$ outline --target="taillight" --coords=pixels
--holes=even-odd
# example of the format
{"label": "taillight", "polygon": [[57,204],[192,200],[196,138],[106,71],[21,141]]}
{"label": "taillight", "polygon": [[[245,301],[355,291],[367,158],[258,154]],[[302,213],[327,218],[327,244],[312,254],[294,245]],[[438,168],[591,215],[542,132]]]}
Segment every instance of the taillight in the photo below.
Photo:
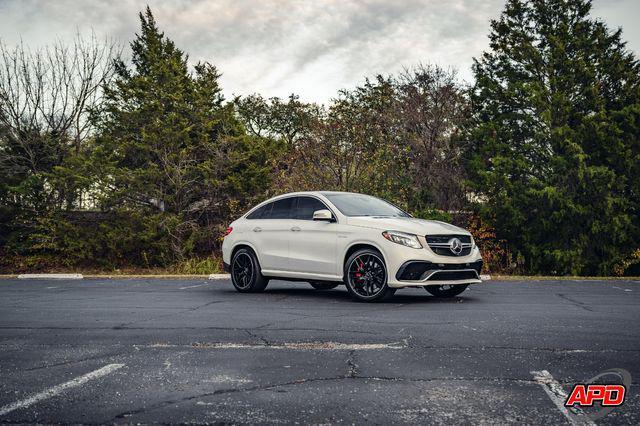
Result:
{"label": "taillight", "polygon": [[223,236],[224,237],[228,236],[233,230],[233,228],[232,227],[228,227],[225,232]]}

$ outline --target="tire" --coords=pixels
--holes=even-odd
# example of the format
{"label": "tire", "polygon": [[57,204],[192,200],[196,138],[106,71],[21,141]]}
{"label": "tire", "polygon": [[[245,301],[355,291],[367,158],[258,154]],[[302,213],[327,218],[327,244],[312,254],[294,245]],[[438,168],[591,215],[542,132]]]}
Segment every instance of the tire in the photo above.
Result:
{"label": "tire", "polygon": [[369,302],[380,301],[390,298],[395,293],[395,289],[388,287],[387,280],[387,270],[382,254],[376,250],[370,249],[361,249],[352,254],[347,260],[344,265],[344,281],[348,291],[356,300]]}
{"label": "tire", "polygon": [[337,282],[330,282],[314,281],[309,282],[309,283],[314,289],[319,290],[329,290],[337,287],[337,286],[341,284]]}
{"label": "tire", "polygon": [[430,293],[434,296],[440,298],[448,298],[456,296],[462,293],[468,286],[468,284],[460,284],[458,285],[442,285],[438,286],[434,285],[426,286],[424,287],[426,291]]}
{"label": "tire", "polygon": [[268,279],[264,277],[261,273],[260,265],[254,252],[250,249],[242,248],[235,253],[231,261],[230,269],[232,282],[236,290],[241,293],[260,292],[266,288],[268,283]]}

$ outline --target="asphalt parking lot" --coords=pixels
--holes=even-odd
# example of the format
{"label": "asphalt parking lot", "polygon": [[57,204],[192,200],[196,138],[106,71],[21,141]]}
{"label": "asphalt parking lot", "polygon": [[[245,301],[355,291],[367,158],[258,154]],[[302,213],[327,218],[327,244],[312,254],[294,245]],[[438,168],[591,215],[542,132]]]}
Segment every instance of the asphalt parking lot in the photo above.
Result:
{"label": "asphalt parking lot", "polygon": [[585,416],[567,418],[548,392],[552,381],[568,392],[573,383],[582,382],[609,368],[625,368],[633,377],[625,403],[596,424],[640,424],[640,284],[621,281],[597,282],[489,282],[469,289],[458,298],[438,301],[422,289],[402,290],[388,303],[370,304],[352,302],[343,286],[331,291],[316,291],[305,283],[272,282],[264,294],[236,294],[228,280],[103,280],[51,281],[0,280],[0,422],[81,423],[221,422],[238,423],[523,423],[579,424]]}

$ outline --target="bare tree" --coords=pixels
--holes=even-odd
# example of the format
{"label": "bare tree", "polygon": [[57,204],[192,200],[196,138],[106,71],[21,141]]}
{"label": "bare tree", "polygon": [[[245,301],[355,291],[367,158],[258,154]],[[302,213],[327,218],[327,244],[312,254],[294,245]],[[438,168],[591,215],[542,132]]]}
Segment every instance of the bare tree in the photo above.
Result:
{"label": "bare tree", "polygon": [[[116,45],[110,41],[100,42],[94,34],[89,39],[84,39],[77,35],[70,46],[58,40],[52,45],[40,50],[32,50],[21,44],[12,49],[0,41],[0,125],[12,140],[21,145],[26,155],[34,155],[29,146],[29,138],[36,134],[46,134],[62,138],[78,153],[82,143],[92,130],[89,115],[101,102],[102,87],[113,75],[113,60],[119,52]],[[31,160],[35,166],[35,159]]]}
{"label": "bare tree", "polygon": [[469,103],[465,93],[465,88],[458,80],[455,70],[429,65],[419,65],[413,68],[404,70],[395,81],[398,98],[395,114],[401,124],[403,134],[402,138],[408,145],[415,188],[427,188],[428,202],[444,210],[458,210],[466,203],[463,183],[463,168],[460,163],[461,143],[470,114]]}
{"label": "bare tree", "polygon": [[281,173],[281,188],[294,190],[307,189],[330,189],[371,193],[386,197],[403,198],[407,180],[405,172],[407,168],[403,147],[398,137],[398,120],[393,114],[396,101],[396,93],[391,79],[378,76],[374,81],[367,80],[363,86],[349,91],[341,91],[315,123],[296,144],[290,155],[285,174]]}
{"label": "bare tree", "polygon": [[11,48],[0,41],[0,180],[10,187],[21,186],[20,190],[4,191],[0,187],[0,202],[37,209],[73,204],[80,192],[58,182],[54,183],[45,175],[71,156],[78,154],[93,131],[91,113],[99,109],[102,101],[103,86],[108,83],[114,73],[114,59],[119,52],[115,44],[109,41],[99,41],[95,35],[85,39],[77,35],[69,46],[59,40],[50,46],[39,50],[33,50],[21,44]]}
{"label": "bare tree", "polygon": [[236,110],[239,118],[243,122],[248,133],[260,137],[268,137],[283,141],[288,148],[294,148],[299,141],[309,136],[309,132],[317,123],[323,112],[322,108],[319,104],[301,102],[297,95],[291,95],[285,100],[275,97],[266,99],[257,93],[243,98],[238,96],[235,100]]}

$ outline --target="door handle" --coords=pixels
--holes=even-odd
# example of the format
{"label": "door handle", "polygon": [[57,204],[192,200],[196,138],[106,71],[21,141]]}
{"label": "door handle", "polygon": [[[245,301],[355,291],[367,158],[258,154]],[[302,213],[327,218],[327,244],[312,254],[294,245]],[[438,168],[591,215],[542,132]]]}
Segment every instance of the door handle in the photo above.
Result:
{"label": "door handle", "polygon": [[254,230],[252,231],[256,232],[260,232],[263,230],[259,227],[256,227],[252,229]]}
{"label": "door handle", "polygon": [[291,231],[298,232],[302,230],[299,227],[295,226],[291,228]]}

